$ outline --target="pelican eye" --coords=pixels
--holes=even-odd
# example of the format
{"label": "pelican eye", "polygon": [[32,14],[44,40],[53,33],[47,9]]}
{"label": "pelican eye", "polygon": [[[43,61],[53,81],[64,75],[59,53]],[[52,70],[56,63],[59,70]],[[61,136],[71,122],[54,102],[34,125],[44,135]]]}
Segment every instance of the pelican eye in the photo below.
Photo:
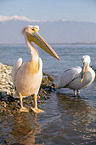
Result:
{"label": "pelican eye", "polygon": [[33,27],[32,30],[33,31],[35,31]]}
{"label": "pelican eye", "polygon": [[33,28],[31,28],[30,31],[31,34],[35,32],[35,29]]}

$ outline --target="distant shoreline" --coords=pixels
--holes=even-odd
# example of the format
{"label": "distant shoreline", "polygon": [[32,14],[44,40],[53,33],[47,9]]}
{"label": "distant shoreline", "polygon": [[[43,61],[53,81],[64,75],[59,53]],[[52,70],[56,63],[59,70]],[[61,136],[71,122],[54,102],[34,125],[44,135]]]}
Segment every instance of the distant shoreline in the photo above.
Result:
{"label": "distant shoreline", "polygon": [[96,45],[96,43],[50,43],[48,44],[55,45]]}
{"label": "distant shoreline", "polygon": [[[86,43],[88,42],[84,43],[83,42],[81,43],[53,43],[49,42],[50,45],[96,45],[96,42],[92,43]],[[1,43],[0,45],[25,45],[25,43],[19,44],[20,43],[16,44],[5,44]]]}

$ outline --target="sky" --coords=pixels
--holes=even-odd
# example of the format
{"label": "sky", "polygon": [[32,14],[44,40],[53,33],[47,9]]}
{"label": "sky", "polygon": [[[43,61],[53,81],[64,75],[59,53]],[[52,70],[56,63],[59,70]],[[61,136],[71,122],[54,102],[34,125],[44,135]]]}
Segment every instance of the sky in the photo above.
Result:
{"label": "sky", "polygon": [[32,20],[51,21],[55,21],[63,19],[66,20],[90,22],[96,22],[96,0],[0,0],[0,16],[24,16]]}

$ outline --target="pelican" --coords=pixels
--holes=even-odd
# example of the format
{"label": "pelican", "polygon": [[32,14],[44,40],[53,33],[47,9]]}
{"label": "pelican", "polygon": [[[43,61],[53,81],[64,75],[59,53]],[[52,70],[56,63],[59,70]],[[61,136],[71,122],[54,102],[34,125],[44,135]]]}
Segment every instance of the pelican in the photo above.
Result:
{"label": "pelican", "polygon": [[23,106],[23,100],[22,102],[23,96],[27,96],[34,95],[34,108],[32,108],[33,111],[37,113],[41,112],[45,112],[43,110],[39,109],[38,110],[37,103],[37,95],[41,84],[42,78],[42,60],[39,56],[38,52],[33,43],[34,42],[36,44],[45,51],[52,56],[58,59],[59,61],[59,57],[58,56],[52,48],[46,42],[39,34],[38,32],[39,30],[39,26],[35,25],[37,26],[27,25],[29,26],[24,27],[22,31],[23,36],[24,34],[25,42],[26,44],[29,49],[31,56],[30,60],[27,62],[23,62],[22,58],[19,58],[14,66],[13,65],[12,73],[13,87],[15,88],[19,95],[21,104],[21,108],[20,111],[23,112],[28,112],[28,109],[24,107]]}
{"label": "pelican", "polygon": [[78,95],[80,93],[79,90],[87,87],[90,85],[91,85],[95,78],[95,73],[93,69],[89,66],[90,62],[91,62],[90,57],[89,55],[84,55],[86,56],[83,56],[81,60],[82,60],[83,64],[83,68],[78,66],[76,67],[70,68],[72,69],[65,70],[59,78],[58,83],[57,89],[58,88],[69,88],[73,90],[74,90],[74,95]]}

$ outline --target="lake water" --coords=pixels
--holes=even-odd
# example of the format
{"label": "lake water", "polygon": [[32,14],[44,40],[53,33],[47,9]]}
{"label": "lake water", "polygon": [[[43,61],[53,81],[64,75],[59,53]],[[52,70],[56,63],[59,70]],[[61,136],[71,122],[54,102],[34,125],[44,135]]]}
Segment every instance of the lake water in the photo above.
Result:
{"label": "lake water", "polygon": [[[0,135],[1,144],[6,144],[10,145],[14,143],[28,145],[38,144],[47,145],[82,145],[80,144],[95,145],[96,143],[96,81],[94,81],[92,85],[85,89],[81,90],[80,95],[80,97],[74,97],[73,95],[73,91],[68,89],[61,89],[57,91],[50,93],[50,99],[47,100],[42,104],[39,103],[39,107],[43,109],[46,112],[37,115],[33,113],[24,113],[12,115],[9,115],[9,117],[4,116],[1,119],[3,123],[1,124],[1,128],[2,132]],[[54,80],[56,84],[58,76],[62,73],[62,71],[75,66],[82,66],[82,64],[81,59],[83,55],[90,55],[91,59],[91,64],[89,65],[92,65],[96,63],[96,45],[51,45],[60,57],[60,61],[57,60],[49,55],[39,48],[38,47],[39,54],[43,61],[43,71],[49,74],[54,76]],[[26,61],[30,59],[30,54],[26,46],[24,45],[14,45],[16,46],[8,45],[0,45],[0,62],[11,65],[13,65],[19,57],[22,57],[24,61]],[[8,144],[3,142],[5,138],[8,140]]]}

